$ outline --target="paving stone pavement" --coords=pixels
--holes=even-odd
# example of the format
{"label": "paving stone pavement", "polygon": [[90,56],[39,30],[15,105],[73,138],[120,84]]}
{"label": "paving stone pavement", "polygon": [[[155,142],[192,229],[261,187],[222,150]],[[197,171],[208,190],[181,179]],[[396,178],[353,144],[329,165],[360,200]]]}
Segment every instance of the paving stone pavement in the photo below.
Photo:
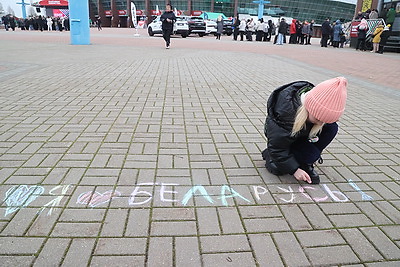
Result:
{"label": "paving stone pavement", "polygon": [[[269,43],[233,42],[225,35],[219,43],[212,37],[173,38],[171,50],[165,50],[161,37],[149,37],[143,32],[135,40],[131,29],[106,29],[100,33],[92,29],[92,46],[70,46],[68,33],[0,32],[0,266],[329,266],[400,266],[400,88],[397,75],[400,55],[389,53],[382,55],[357,52],[351,49],[320,49],[317,39],[312,46],[274,46]],[[277,86],[296,80],[308,80],[315,83],[343,74],[349,80],[347,109],[340,122],[340,133],[323,154],[324,163],[316,167],[321,174],[321,185],[307,185],[296,181],[289,175],[277,177],[267,172],[260,153],[266,146],[263,130],[267,97]]]}

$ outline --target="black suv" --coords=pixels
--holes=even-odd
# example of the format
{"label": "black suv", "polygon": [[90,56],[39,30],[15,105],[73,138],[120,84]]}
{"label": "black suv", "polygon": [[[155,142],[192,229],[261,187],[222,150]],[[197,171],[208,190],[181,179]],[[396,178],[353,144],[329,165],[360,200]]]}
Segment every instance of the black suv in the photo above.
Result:
{"label": "black suv", "polygon": [[229,36],[232,34],[233,30],[233,24],[231,20],[225,19],[223,21],[223,34],[225,34]]}
{"label": "black suv", "polygon": [[204,37],[202,36],[206,35],[206,24],[203,18],[201,17],[187,17],[187,19],[189,27],[189,34],[192,33],[197,33],[200,37]]}

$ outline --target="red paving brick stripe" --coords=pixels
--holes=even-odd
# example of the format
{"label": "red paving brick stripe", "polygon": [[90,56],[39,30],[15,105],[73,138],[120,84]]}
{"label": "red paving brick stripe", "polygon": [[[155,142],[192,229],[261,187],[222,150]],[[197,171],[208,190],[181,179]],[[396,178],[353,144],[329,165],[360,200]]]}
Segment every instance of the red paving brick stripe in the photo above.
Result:
{"label": "red paving brick stripe", "polygon": [[[319,47],[319,39],[316,38],[312,39],[313,46],[290,45],[276,46],[271,43],[247,42],[236,42],[232,41],[232,36],[223,36],[221,42],[210,36],[202,38],[195,36],[186,38],[177,37],[172,39],[172,48],[180,48],[227,51],[236,52],[244,52],[271,55],[275,55],[297,61],[314,66],[341,73],[346,76],[350,75],[376,84],[390,87],[400,89],[397,77],[400,64],[400,53],[386,53],[382,55],[366,52],[360,52],[348,47],[343,49],[325,48]],[[92,45],[110,45],[142,47],[164,47],[164,42],[160,35],[153,37],[149,37],[145,29],[139,29],[140,38],[132,36],[137,32],[133,29],[104,28],[101,32],[96,29],[91,29],[91,41]],[[55,43],[70,43],[70,32],[26,32],[22,31],[10,32],[6,32],[0,30],[1,40],[18,40],[26,42]]]}

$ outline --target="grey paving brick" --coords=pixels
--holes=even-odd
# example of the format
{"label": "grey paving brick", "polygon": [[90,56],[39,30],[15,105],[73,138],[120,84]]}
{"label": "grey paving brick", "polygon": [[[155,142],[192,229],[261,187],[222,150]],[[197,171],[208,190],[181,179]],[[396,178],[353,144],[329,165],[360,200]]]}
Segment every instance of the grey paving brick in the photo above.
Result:
{"label": "grey paving brick", "polygon": [[221,235],[217,236],[201,236],[200,239],[201,249],[202,253],[207,253],[228,252],[237,252],[250,251],[250,246],[246,236],[242,235]]}
{"label": "grey paving brick", "polygon": [[58,221],[61,222],[102,222],[105,215],[105,210],[103,209],[88,209],[90,210],[84,209],[65,209],[61,215]]}
{"label": "grey paving brick", "polygon": [[342,215],[330,215],[329,218],[335,226],[340,228],[344,227],[365,226],[371,226],[375,224],[367,217],[363,214],[344,214]]}
{"label": "grey paving brick", "polygon": [[13,256],[0,256],[0,260],[3,266],[28,266],[32,265],[33,261],[35,260],[35,256],[31,256],[33,255],[29,256],[17,256],[19,257]]}
{"label": "grey paving brick", "polygon": [[26,230],[27,230],[34,219],[37,213],[37,209],[29,208],[28,209],[24,209],[17,212],[15,216],[12,219],[7,225],[1,233],[2,236],[23,236]]}
{"label": "grey paving brick", "polygon": [[197,235],[196,221],[165,221],[163,222],[152,222],[150,235],[153,236],[192,236]]}
{"label": "grey paving brick", "polygon": [[57,223],[54,228],[51,234],[52,237],[94,237],[98,235],[100,228],[101,224],[99,223],[81,223],[75,222],[77,223]]}
{"label": "grey paving brick", "polygon": [[48,239],[36,260],[34,266],[58,266],[60,265],[71,241],[70,239],[58,238],[50,238],[52,239]]}
{"label": "grey paving brick", "polygon": [[250,234],[249,237],[250,243],[256,259],[256,263],[262,266],[284,266],[282,260],[270,234]]}
{"label": "grey paving brick", "polygon": [[329,246],[331,247],[326,247],[306,248],[305,250],[309,257],[312,264],[318,266],[324,265],[345,264],[350,264],[359,263],[359,260],[349,246]]}
{"label": "grey paving brick", "polygon": [[128,210],[126,209],[109,209],[106,216],[104,220],[103,226],[100,234],[102,237],[113,236],[117,236],[122,237],[124,232],[125,225],[126,223]]}
{"label": "grey paving brick", "polygon": [[244,233],[244,230],[242,224],[241,219],[236,208],[224,207],[220,208],[218,208],[217,211],[219,215],[222,231],[223,234],[236,233]]}
{"label": "grey paving brick", "polygon": [[38,252],[42,245],[45,241],[45,238],[23,237],[5,237],[1,236],[0,239],[2,245],[0,249],[0,254],[4,255],[23,254],[27,255],[28,254],[34,254]]}
{"label": "grey paving brick", "polygon": [[268,232],[277,232],[288,231],[291,229],[290,228],[286,221],[283,217],[279,217],[275,218],[265,218],[249,219],[245,219],[244,222],[247,232],[253,233]]}
{"label": "grey paving brick", "polygon": [[357,229],[353,228],[354,229],[343,229],[339,230],[341,234],[342,234],[346,241],[352,249],[358,256],[362,261],[379,261],[384,260],[382,256],[364,235]]}
{"label": "grey paving brick", "polygon": [[383,233],[379,228],[375,227],[370,227],[368,228],[362,228],[360,229],[366,236],[370,241],[382,254],[385,258],[386,259],[392,260],[396,260],[400,259],[400,248]]}
{"label": "grey paving brick", "polygon": [[389,218],[372,204],[372,202],[358,202],[356,204],[363,213],[364,214],[370,218],[374,223],[378,225],[387,224],[391,224],[392,222]]}
{"label": "grey paving brick", "polygon": [[375,204],[374,205],[380,210],[389,218],[395,223],[398,224],[400,223],[400,214],[398,208],[394,207],[390,202],[386,201],[377,201],[373,203]]}
{"label": "grey paving brick", "polygon": [[77,239],[73,239],[66,255],[65,254],[64,262],[63,260],[62,265],[67,266],[80,266],[87,265],[91,256],[95,243],[95,239],[93,238],[75,238]]}
{"label": "grey paving brick", "polygon": [[202,235],[205,235],[220,234],[221,232],[220,226],[219,219],[216,208],[210,207],[212,208],[198,208],[196,209],[197,215],[197,221],[199,233]]}
{"label": "grey paving brick", "polygon": [[94,253],[96,255],[128,255],[141,254],[145,254],[146,249],[146,245],[147,239],[145,238],[99,238]]}
{"label": "grey paving brick", "polygon": [[295,234],[302,245],[306,247],[331,246],[342,245],[344,245],[347,243],[336,230],[323,230],[321,231],[310,231],[296,232]]}
{"label": "grey paving brick", "polygon": [[312,229],[312,227],[305,216],[297,205],[283,205],[282,207],[281,205],[281,210],[287,222],[293,230],[308,230]]}
{"label": "grey paving brick", "polygon": [[149,246],[148,253],[147,266],[151,267],[152,266],[172,266],[173,264],[173,238],[171,237],[153,237],[149,239]]}
{"label": "grey paving brick", "polygon": [[150,209],[130,209],[127,223],[126,228],[125,236],[131,237],[137,237],[148,236],[149,232]]}
{"label": "grey paving brick", "polygon": [[194,208],[154,208],[152,212],[152,220],[181,220],[195,220],[195,212]]}
{"label": "grey paving brick", "polygon": [[255,266],[255,262],[253,257],[251,253],[249,252],[242,252],[238,253],[225,253],[209,254],[203,255],[203,258],[204,266],[231,266],[229,265],[236,266]]}
{"label": "grey paving brick", "polygon": [[106,256],[93,256],[91,262],[90,266],[111,266],[117,263],[119,267],[120,266],[145,266],[145,256],[112,256],[108,255]]}
{"label": "grey paving brick", "polygon": [[200,251],[199,252],[199,247],[198,238],[196,237],[179,237],[175,238],[175,265],[184,267],[187,266],[202,266]]}
{"label": "grey paving brick", "polygon": [[276,233],[272,234],[272,236],[283,260],[286,265],[293,266],[309,266],[310,264],[300,245],[296,239],[293,233],[286,232],[284,233]]}
{"label": "grey paving brick", "polygon": [[264,206],[240,206],[239,209],[241,215],[244,219],[259,218],[263,218],[268,217],[266,218],[277,217],[282,217],[282,214],[277,205],[266,205],[268,206],[262,205]]}

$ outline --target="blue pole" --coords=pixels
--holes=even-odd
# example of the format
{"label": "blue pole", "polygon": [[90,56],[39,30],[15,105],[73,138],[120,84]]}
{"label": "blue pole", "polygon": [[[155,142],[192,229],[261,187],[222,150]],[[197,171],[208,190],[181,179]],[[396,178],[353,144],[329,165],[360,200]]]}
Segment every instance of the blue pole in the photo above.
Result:
{"label": "blue pole", "polygon": [[69,6],[70,28],[70,37],[72,45],[90,45],[90,35],[89,16],[89,12],[88,1],[82,0],[69,0]]}
{"label": "blue pole", "polygon": [[259,4],[258,11],[258,19],[261,19],[263,17],[264,5],[265,4],[267,4],[271,2],[269,1],[259,0],[257,1],[253,1],[253,3]]}
{"label": "blue pole", "polygon": [[26,10],[25,6],[27,5],[31,5],[26,3],[25,4],[24,0],[21,0],[21,3],[15,3],[17,4],[21,4],[22,12],[22,16],[25,20],[26,16]]}

